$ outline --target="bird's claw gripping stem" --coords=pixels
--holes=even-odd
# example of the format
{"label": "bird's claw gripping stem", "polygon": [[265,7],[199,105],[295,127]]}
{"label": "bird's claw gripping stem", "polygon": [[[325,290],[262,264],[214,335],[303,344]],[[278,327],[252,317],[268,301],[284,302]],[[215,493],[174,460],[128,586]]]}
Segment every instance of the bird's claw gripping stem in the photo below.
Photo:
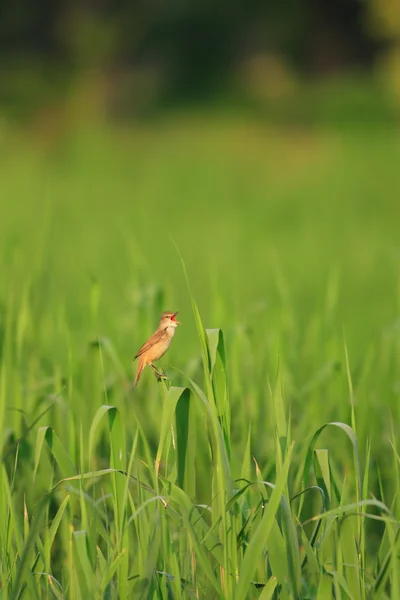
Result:
{"label": "bird's claw gripping stem", "polygon": [[160,381],[164,380],[168,380],[168,378],[165,374],[157,373],[156,376],[157,380]]}
{"label": "bird's claw gripping stem", "polygon": [[168,378],[168,377],[165,373],[161,373],[157,371],[156,373],[155,371],[155,375],[158,381],[165,380],[169,379]]}
{"label": "bird's claw gripping stem", "polygon": [[153,365],[150,365],[153,370],[158,381],[165,379],[168,379],[167,375],[165,374],[164,370],[160,371]]}

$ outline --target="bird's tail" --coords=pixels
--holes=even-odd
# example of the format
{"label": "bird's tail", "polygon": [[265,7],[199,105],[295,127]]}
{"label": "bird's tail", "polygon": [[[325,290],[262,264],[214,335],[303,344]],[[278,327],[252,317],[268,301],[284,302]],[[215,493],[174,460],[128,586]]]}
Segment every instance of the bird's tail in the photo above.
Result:
{"label": "bird's tail", "polygon": [[139,381],[143,370],[145,366],[145,362],[143,361],[142,357],[139,357],[138,365],[136,374],[133,385],[134,389],[136,387]]}

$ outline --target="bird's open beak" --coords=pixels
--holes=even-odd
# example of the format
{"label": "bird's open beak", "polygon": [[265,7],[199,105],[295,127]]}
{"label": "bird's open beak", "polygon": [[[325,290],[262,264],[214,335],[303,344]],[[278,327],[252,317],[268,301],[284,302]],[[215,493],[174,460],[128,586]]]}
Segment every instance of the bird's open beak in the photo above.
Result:
{"label": "bird's open beak", "polygon": [[180,324],[182,323],[176,319],[176,315],[179,313],[177,311],[172,317],[172,319],[175,323]]}

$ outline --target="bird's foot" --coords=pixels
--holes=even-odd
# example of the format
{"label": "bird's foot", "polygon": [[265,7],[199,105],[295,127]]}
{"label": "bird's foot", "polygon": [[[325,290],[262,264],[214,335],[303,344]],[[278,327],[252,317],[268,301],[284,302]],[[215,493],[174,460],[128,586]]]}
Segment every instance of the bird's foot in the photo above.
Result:
{"label": "bird's foot", "polygon": [[164,375],[166,374],[156,373],[158,374],[155,374],[157,380],[160,381],[164,380],[168,380],[168,376]]}
{"label": "bird's foot", "polygon": [[168,377],[165,373],[163,369],[162,371],[155,370],[154,369],[155,375],[158,381],[164,380],[168,379]]}

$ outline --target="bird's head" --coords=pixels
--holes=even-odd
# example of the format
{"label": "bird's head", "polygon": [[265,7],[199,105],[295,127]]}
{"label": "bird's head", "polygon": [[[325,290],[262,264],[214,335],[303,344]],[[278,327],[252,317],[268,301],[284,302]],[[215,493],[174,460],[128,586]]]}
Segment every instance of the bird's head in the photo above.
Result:
{"label": "bird's head", "polygon": [[177,319],[176,321],[176,316],[179,312],[174,312],[166,311],[162,313],[160,320],[159,327],[160,329],[164,329],[168,327],[172,327],[176,328],[179,324],[181,324]]}

